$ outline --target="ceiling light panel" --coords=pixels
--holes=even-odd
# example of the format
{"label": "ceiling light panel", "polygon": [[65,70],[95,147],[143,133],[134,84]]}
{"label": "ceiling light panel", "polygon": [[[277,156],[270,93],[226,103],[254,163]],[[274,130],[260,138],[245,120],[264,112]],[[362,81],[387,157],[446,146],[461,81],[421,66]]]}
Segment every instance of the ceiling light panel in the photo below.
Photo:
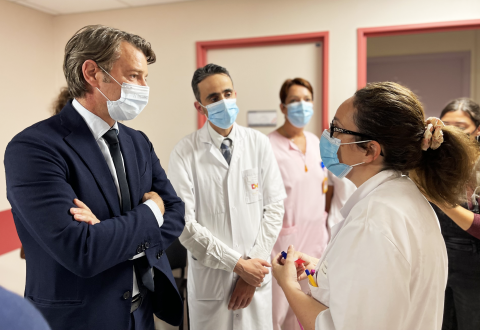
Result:
{"label": "ceiling light panel", "polygon": [[70,14],[75,13],[97,11],[113,9],[126,8],[128,7],[128,5],[116,0],[84,0],[80,1],[74,0],[26,0],[24,1],[18,1],[19,4],[30,5],[33,7],[44,8],[50,10],[59,14]]}
{"label": "ceiling light panel", "polygon": [[133,7],[134,6],[144,6],[149,5],[162,4],[178,2],[193,1],[191,0],[118,0]]}

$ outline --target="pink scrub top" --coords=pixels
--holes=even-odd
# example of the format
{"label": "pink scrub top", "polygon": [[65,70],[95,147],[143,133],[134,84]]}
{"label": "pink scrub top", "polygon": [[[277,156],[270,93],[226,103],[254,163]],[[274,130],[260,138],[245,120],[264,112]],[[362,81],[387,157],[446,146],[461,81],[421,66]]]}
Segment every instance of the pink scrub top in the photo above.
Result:
{"label": "pink scrub top", "polygon": [[319,138],[312,133],[304,132],[306,139],[306,151],[305,156],[294,143],[276,131],[268,135],[284,181],[287,197],[284,201],[285,213],[283,221],[283,226],[272,252],[272,257],[282,251],[286,251],[289,245],[293,244],[295,249],[317,258],[321,256],[328,242],[329,238],[327,227],[327,214],[325,210],[325,195],[323,189],[323,183],[327,175],[327,169],[322,169],[319,145]]}

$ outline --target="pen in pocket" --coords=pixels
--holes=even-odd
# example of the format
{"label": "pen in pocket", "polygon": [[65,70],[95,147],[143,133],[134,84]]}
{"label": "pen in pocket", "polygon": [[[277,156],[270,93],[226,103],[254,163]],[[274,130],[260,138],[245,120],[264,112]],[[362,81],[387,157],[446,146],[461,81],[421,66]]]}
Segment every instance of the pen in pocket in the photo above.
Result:
{"label": "pen in pocket", "polygon": [[308,270],[309,269],[305,270],[305,272],[307,275],[308,279],[310,283],[313,287],[318,287],[318,286],[315,281],[313,277]]}

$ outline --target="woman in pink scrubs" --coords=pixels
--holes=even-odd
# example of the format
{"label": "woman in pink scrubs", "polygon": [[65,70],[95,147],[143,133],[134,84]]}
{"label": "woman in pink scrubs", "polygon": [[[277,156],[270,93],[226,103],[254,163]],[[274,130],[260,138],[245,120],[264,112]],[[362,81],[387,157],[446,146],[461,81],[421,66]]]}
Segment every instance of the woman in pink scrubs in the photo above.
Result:
{"label": "woman in pink scrubs", "polygon": [[[313,115],[313,89],[309,82],[301,78],[287,79],[280,90],[281,109],[285,117],[285,124],[268,135],[281,172],[288,198],[284,201],[285,213],[282,229],[272,252],[272,258],[282,251],[286,251],[289,245],[293,244],[298,250],[310,255],[321,255],[328,242],[329,236],[327,228],[327,215],[325,211],[325,193],[328,188],[327,177],[327,172],[322,163],[319,150],[319,137],[303,129]],[[273,280],[273,330],[278,330],[282,328],[286,330],[300,329],[295,316],[290,308],[284,293],[275,280]],[[308,284],[304,281],[301,285],[305,292],[308,292]]]}

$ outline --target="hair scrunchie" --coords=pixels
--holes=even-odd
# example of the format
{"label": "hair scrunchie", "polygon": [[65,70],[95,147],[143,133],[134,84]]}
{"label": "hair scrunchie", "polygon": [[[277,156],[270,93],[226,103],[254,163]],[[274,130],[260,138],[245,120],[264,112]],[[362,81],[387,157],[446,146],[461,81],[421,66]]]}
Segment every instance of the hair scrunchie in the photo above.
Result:
{"label": "hair scrunchie", "polygon": [[438,118],[434,117],[430,117],[426,120],[425,125],[426,125],[424,134],[421,145],[423,151],[426,151],[429,147],[433,150],[437,149],[444,141],[443,136],[442,128],[446,125]]}

